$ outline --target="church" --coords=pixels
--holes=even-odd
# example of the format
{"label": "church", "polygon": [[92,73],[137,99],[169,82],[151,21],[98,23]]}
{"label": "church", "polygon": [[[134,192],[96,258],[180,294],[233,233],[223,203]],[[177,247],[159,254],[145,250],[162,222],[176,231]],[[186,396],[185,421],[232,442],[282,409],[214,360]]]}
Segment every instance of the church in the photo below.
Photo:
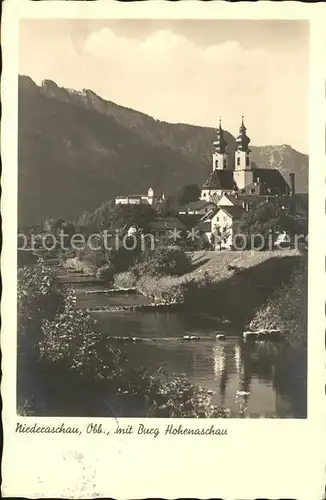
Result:
{"label": "church", "polygon": [[249,147],[250,142],[244,122],[244,118],[242,115],[242,120],[236,140],[234,168],[229,165],[228,145],[225,139],[220,119],[216,139],[213,144],[212,163],[212,171],[201,190],[201,200],[208,202],[214,201],[225,194],[251,195],[256,196],[288,196],[294,192],[294,176],[290,174],[291,189],[278,169],[272,169],[258,168],[253,164]]}

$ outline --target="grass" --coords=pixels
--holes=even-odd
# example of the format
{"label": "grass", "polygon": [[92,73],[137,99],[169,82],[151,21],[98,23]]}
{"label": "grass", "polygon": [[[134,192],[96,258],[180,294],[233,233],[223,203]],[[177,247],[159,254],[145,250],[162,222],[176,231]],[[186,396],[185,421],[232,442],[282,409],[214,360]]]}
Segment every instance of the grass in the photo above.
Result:
{"label": "grass", "polygon": [[[213,282],[217,283],[233,276],[237,272],[257,266],[271,259],[282,259],[290,257],[299,257],[301,252],[293,250],[280,250],[276,251],[225,251],[218,252],[214,251],[200,251],[192,252],[191,255],[193,270],[189,273],[180,279],[193,279],[198,280],[202,278],[206,273]],[[234,267],[233,269],[228,266]]]}
{"label": "grass", "polygon": [[193,309],[208,310],[217,316],[227,319],[242,326],[248,325],[256,313],[276,291],[288,282],[294,270],[300,261],[305,258],[298,251],[279,251],[251,251],[193,252],[191,255],[192,271],[179,277],[172,277],[152,278],[144,277],[140,280],[139,285],[143,292],[158,300],[183,301],[186,307]]}

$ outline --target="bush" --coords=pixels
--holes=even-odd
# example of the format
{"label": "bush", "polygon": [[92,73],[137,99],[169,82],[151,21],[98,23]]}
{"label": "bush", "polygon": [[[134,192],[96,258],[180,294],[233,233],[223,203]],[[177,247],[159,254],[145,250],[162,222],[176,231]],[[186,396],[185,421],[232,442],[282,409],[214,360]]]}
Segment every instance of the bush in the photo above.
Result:
{"label": "bush", "polygon": [[186,418],[227,418],[228,412],[222,408],[211,404],[211,397],[207,390],[201,387],[191,384],[185,376],[180,376],[174,380],[161,385],[159,389],[159,394],[163,400],[160,405],[153,408],[152,412],[152,416],[159,417]]}
{"label": "bush", "polygon": [[135,274],[131,271],[125,271],[127,272],[122,272],[115,275],[114,280],[114,285],[118,288],[133,288],[136,286],[137,280]]}
{"label": "bush", "polygon": [[184,286],[182,283],[178,283],[176,279],[171,277],[167,277],[157,278],[150,276],[145,276],[137,282],[137,286],[140,291],[155,302],[160,303],[169,304],[184,303]]}
{"label": "bush", "polygon": [[63,263],[63,267],[71,269],[83,274],[91,276],[95,274],[96,272],[96,266],[86,262],[84,262],[77,257],[72,257],[74,258],[69,258]]}
{"label": "bush", "polygon": [[115,273],[119,273],[124,272],[134,265],[136,261],[140,254],[141,250],[140,244],[137,244],[136,249],[129,249],[122,246],[117,249],[112,249],[106,252],[105,257],[105,262],[111,265],[114,269]]}
{"label": "bush", "polygon": [[[83,250],[79,250],[77,253],[77,258],[78,256],[79,260],[93,268],[97,268],[105,264],[106,259],[105,258],[105,252],[104,248],[100,248],[95,250],[90,248],[86,246]],[[100,238],[97,242],[97,245],[100,246],[101,242]]]}
{"label": "bush", "polygon": [[166,275],[182,275],[188,272],[191,267],[191,258],[183,249],[176,247],[158,247],[153,250],[148,250],[141,255],[134,267],[134,271],[137,276],[143,276],[144,274],[161,276]]}
{"label": "bush", "polygon": [[19,341],[22,337],[28,336],[29,345],[33,348],[33,340],[38,341],[42,322],[45,319],[51,319],[64,308],[64,295],[61,286],[56,283],[54,270],[49,270],[45,265],[43,260],[39,260],[36,266],[30,267],[24,267],[18,270],[17,303],[18,323]]}
{"label": "bush", "polygon": [[96,274],[96,278],[103,282],[107,284],[112,284],[114,280],[114,268],[109,263],[98,268]]}
{"label": "bush", "polygon": [[294,271],[289,282],[282,285],[278,289],[256,313],[250,324],[250,328],[255,329],[279,329],[285,331],[289,341],[293,343],[304,343],[306,339],[307,325],[307,263],[304,259]]}
{"label": "bush", "polygon": [[43,338],[40,344],[41,359],[54,364],[59,364],[61,372],[77,371],[79,376],[84,377],[90,380],[110,380],[117,376],[119,369],[119,363],[121,355],[120,351],[110,346],[105,339],[96,332],[93,318],[86,312],[75,307],[76,299],[73,291],[69,291],[66,296],[65,301],[65,307],[63,312],[56,316],[54,320],[45,320],[42,326]]}

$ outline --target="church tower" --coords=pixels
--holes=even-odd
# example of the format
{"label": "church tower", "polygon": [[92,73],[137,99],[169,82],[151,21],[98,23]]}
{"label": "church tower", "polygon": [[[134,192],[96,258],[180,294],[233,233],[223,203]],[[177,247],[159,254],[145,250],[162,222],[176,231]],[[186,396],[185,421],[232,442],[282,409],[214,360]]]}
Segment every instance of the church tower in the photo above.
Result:
{"label": "church tower", "polygon": [[246,133],[247,130],[244,124],[244,118],[242,115],[242,121],[241,125],[239,129],[239,134],[236,139],[235,160],[235,164],[234,179],[239,190],[243,189],[246,186],[253,182],[253,173],[251,167],[251,161],[250,154],[251,152],[249,148],[250,139]]}
{"label": "church tower", "polygon": [[217,130],[217,137],[213,144],[213,151],[212,155],[213,165],[213,171],[218,170],[224,170],[228,168],[228,162],[227,143],[224,137],[224,132],[221,125],[221,117],[219,121],[219,126]]}

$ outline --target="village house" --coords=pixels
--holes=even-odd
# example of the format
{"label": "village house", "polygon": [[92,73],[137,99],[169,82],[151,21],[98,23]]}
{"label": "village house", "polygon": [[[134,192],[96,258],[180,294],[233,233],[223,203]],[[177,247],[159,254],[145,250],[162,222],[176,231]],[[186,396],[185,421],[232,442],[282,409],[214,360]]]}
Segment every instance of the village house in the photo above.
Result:
{"label": "village house", "polygon": [[185,205],[178,208],[177,211],[179,215],[205,215],[211,211],[216,209],[216,204],[212,201],[198,200],[196,201],[192,201]]}
{"label": "village house", "polygon": [[171,242],[171,244],[176,243],[179,239],[179,235],[185,231],[186,229],[185,225],[176,217],[167,217],[165,218],[160,218],[156,219],[149,224],[149,234],[153,235],[156,241],[163,242]]}
{"label": "village house", "polygon": [[220,206],[217,211],[210,221],[211,227],[211,233],[216,236],[214,246],[215,244],[215,249],[229,249],[232,247],[233,237],[234,224],[241,219],[244,212],[243,208],[239,206]]}
{"label": "village house", "polygon": [[212,249],[220,250],[223,249],[229,249],[232,247],[234,223],[240,220],[245,210],[242,206],[225,205],[227,206],[218,206],[214,213],[210,217],[204,218],[196,224],[195,229],[199,231],[202,240],[202,244],[207,244]]}

